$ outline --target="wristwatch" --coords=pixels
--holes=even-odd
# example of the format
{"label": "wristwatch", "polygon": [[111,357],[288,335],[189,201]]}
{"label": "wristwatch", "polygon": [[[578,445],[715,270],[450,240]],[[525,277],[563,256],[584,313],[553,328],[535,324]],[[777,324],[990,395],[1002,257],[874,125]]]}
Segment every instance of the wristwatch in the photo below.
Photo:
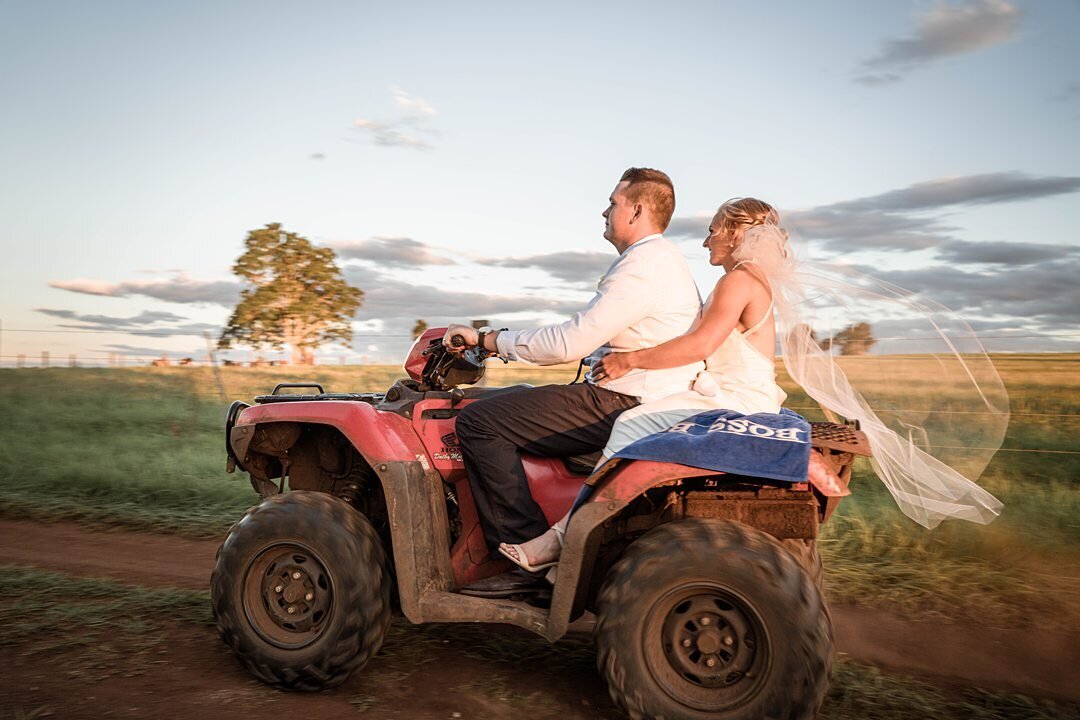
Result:
{"label": "wristwatch", "polygon": [[484,343],[485,337],[494,331],[490,326],[484,326],[478,329],[478,347],[482,350],[486,350]]}

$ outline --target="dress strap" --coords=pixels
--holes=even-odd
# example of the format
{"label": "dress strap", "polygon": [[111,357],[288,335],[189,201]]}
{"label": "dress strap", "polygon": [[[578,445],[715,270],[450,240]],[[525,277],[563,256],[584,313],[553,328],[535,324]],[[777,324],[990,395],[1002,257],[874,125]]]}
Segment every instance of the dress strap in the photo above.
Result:
{"label": "dress strap", "polygon": [[[748,336],[756,332],[762,328],[768,319],[774,307],[774,301],[770,295],[770,303],[763,317],[753,326],[742,333],[743,337]],[[732,269],[737,269],[745,264],[752,263],[754,260],[744,260],[737,263]]]}
{"label": "dress strap", "polygon": [[742,333],[743,337],[748,336],[756,332],[761,329],[769,318],[774,306],[774,301],[770,298],[770,303],[763,317],[752,327]]}

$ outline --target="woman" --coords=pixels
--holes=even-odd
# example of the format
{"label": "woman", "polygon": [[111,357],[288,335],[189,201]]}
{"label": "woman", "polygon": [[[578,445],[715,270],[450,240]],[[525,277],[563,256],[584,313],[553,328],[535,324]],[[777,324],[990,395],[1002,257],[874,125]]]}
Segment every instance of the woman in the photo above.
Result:
{"label": "woman", "polygon": [[[723,203],[712,220],[703,247],[709,250],[709,263],[725,270],[688,333],[655,347],[634,352],[609,354],[591,369],[591,378],[600,385],[623,376],[633,369],[658,369],[683,366],[703,359],[707,367],[696,377],[692,390],[639,406],[623,413],[616,422],[600,464],[636,440],[661,431],[686,418],[711,409],[723,408],[746,414],[779,412],[786,395],[775,381],[775,354],[776,337],[771,286],[765,270],[787,260],[787,233],[779,225],[779,215],[769,203],[753,198],[736,198]],[[520,544],[500,544],[500,552],[526,570],[538,571],[556,563],[569,514],[541,536]]]}

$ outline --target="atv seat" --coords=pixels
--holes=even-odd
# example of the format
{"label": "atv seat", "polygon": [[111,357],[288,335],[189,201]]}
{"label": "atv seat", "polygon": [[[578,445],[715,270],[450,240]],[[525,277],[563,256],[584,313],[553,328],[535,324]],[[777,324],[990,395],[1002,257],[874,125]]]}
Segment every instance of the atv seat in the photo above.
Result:
{"label": "atv seat", "polygon": [[577,475],[590,475],[602,455],[602,451],[594,451],[596,452],[564,457],[561,459],[568,471]]}

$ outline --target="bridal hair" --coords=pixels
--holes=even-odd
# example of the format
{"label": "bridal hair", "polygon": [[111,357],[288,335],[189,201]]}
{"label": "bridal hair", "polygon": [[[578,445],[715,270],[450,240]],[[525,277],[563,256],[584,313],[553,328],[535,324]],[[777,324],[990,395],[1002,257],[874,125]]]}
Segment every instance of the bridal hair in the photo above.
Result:
{"label": "bridal hair", "polygon": [[632,203],[640,203],[648,209],[651,216],[662,231],[666,230],[674,211],[675,205],[674,187],[670,178],[665,172],[650,168],[637,168],[633,167],[626,170],[619,180],[629,182],[626,192],[627,199]]}
{"label": "bridal hair", "polygon": [[734,230],[742,226],[750,227],[765,225],[776,226],[786,240],[788,232],[781,227],[779,213],[767,202],[751,197],[737,197],[725,201],[716,212],[720,217],[721,229]]}

